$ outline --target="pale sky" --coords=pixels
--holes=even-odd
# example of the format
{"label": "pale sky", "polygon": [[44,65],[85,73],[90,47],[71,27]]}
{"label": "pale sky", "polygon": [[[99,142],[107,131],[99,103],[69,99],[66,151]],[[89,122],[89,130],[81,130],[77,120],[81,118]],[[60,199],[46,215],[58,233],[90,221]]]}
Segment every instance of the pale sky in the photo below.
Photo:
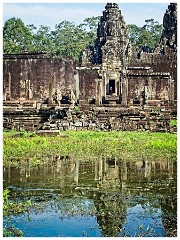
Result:
{"label": "pale sky", "polygon": [[[67,3],[58,2],[54,3],[49,3],[41,1],[38,3],[34,2],[26,3],[29,1],[17,1],[22,3],[15,2],[11,3],[13,1],[3,1],[3,23],[7,20],[12,17],[21,18],[25,25],[29,24],[33,24],[38,27],[39,25],[43,25],[50,26],[53,31],[55,25],[59,23],[64,20],[67,20],[73,22],[76,24],[82,23],[85,18],[95,16],[101,16],[102,12],[105,8],[106,2],[102,2],[94,3],[96,2],[88,3],[88,1]],[[124,18],[126,24],[135,24],[139,26],[143,26],[145,24],[145,20],[152,18],[162,24],[163,17],[166,10],[168,8],[169,2],[161,3],[149,2],[151,3],[137,3],[132,1],[132,3],[124,3],[117,1],[118,4]],[[111,0],[107,2],[112,2]]]}

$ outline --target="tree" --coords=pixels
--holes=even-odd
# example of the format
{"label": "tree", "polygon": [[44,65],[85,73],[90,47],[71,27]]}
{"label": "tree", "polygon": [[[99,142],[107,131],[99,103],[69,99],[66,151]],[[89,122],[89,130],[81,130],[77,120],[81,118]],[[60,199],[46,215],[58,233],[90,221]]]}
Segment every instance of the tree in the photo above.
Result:
{"label": "tree", "polygon": [[139,42],[139,37],[141,30],[141,28],[134,24],[130,24],[129,26],[128,24],[129,37],[130,41],[133,46],[138,46]]}
{"label": "tree", "polygon": [[86,47],[90,45],[95,38],[95,36],[92,30],[88,32],[86,28],[90,23],[86,23],[86,21],[82,24],[75,26],[74,22],[64,21],[55,26],[55,31],[52,31],[52,37],[54,46],[53,49],[52,54],[57,57],[64,56],[72,57],[74,60],[79,61],[80,56],[82,52]]}
{"label": "tree", "polygon": [[23,50],[27,50],[31,49],[33,37],[29,28],[24,25],[23,21],[19,18],[17,18],[13,17],[6,21],[3,28],[3,47],[4,53],[19,53],[23,51]]}
{"label": "tree", "polygon": [[40,25],[40,26],[36,33],[34,34],[33,39],[33,47],[34,51],[44,51],[48,53],[51,53],[53,50],[53,46],[52,35],[51,28],[47,26]]}
{"label": "tree", "polygon": [[93,17],[91,18],[86,18],[83,23],[76,26],[74,22],[64,21],[61,22],[55,26],[55,30],[51,31],[50,27],[41,25],[38,28],[32,24],[25,26],[21,19],[17,18],[12,18],[6,21],[3,28],[3,39],[4,53],[20,53],[25,50],[30,51],[45,51],[55,57],[70,57],[78,61],[80,57],[83,50],[95,41],[99,17]]}
{"label": "tree", "polygon": [[[15,18],[13,17],[5,22],[3,29],[3,43],[4,53],[20,53],[25,50],[30,51],[45,51],[53,56],[58,58],[63,56],[72,58],[78,62],[83,50],[93,44],[96,38],[97,34],[97,30],[98,24],[100,17],[93,17],[84,19],[83,23],[77,25],[73,22],[63,21],[56,25],[54,31],[51,31],[50,27],[41,25],[38,28],[32,24],[25,26],[25,25],[20,18]],[[162,31],[162,26],[158,22],[153,19],[147,19],[143,27],[139,27],[134,24],[128,25],[130,41],[133,46],[149,49],[153,49],[158,43],[160,39]]]}
{"label": "tree", "polygon": [[158,24],[160,23],[158,22],[153,19],[147,19],[149,20],[145,20],[145,24],[146,23],[143,27],[144,27],[151,37],[149,41],[149,43],[150,47],[154,48],[159,42],[161,37],[163,28],[162,24]]}
{"label": "tree", "polygon": [[128,25],[129,35],[130,40],[132,45],[138,47],[144,47],[153,50],[158,43],[159,43],[162,32],[162,25],[153,19],[147,19],[149,20],[145,20],[145,25],[142,26],[144,27],[139,27],[133,24]]}

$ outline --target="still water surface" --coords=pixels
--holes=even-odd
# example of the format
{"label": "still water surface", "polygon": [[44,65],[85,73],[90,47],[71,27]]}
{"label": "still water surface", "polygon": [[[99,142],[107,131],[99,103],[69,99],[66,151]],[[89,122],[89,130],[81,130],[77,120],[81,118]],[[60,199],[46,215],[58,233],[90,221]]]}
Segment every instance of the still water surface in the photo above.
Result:
{"label": "still water surface", "polygon": [[[155,236],[176,236],[177,222],[177,186],[176,163],[168,161],[157,162],[139,161],[131,163],[125,161],[103,157],[96,159],[75,159],[69,157],[55,156],[49,159],[49,164],[41,165],[31,168],[28,159],[22,163],[17,169],[10,166],[4,167],[4,188],[10,188],[12,199],[15,201],[32,199],[32,207],[29,213],[20,214],[16,216],[11,216],[11,224],[23,231],[24,237],[83,237],[87,236],[91,237],[134,236],[144,236],[148,237]],[[6,223],[6,219],[4,219],[4,224]]]}

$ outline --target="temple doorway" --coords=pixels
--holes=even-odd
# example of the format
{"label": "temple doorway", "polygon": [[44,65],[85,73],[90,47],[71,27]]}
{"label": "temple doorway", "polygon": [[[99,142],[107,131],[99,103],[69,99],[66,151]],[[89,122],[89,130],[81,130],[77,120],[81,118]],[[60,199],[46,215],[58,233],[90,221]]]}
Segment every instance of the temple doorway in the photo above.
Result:
{"label": "temple doorway", "polygon": [[115,80],[109,80],[109,93],[111,96],[114,92],[115,94]]}

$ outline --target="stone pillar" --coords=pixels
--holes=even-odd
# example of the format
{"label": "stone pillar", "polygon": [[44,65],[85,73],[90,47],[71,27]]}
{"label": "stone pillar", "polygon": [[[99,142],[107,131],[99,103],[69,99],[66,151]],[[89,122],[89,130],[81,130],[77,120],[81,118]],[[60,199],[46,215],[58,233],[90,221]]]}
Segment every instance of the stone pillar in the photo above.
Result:
{"label": "stone pillar", "polygon": [[169,92],[169,102],[172,103],[174,102],[174,81],[171,77],[171,75],[168,80]]}
{"label": "stone pillar", "polygon": [[105,98],[106,94],[106,80],[107,76],[106,71],[103,71],[102,74],[102,86],[103,84],[102,91],[102,96],[104,96]]}
{"label": "stone pillar", "polygon": [[52,104],[53,102],[53,90],[55,77],[55,73],[54,72],[51,76],[51,78],[49,84],[49,97],[48,104]]}
{"label": "stone pillar", "polygon": [[95,79],[96,85],[96,105],[100,105],[102,102],[102,80],[100,79]]}
{"label": "stone pillar", "polygon": [[122,95],[122,103],[120,103],[124,106],[127,106],[128,100],[128,81],[126,71],[122,71],[121,76]]}
{"label": "stone pillar", "polygon": [[52,94],[53,88],[52,80],[50,80],[49,85],[49,95],[48,104],[52,104],[53,102]]}
{"label": "stone pillar", "polygon": [[152,79],[150,76],[148,79],[148,89],[149,91],[148,96],[148,100],[151,100],[152,98]]}
{"label": "stone pillar", "polygon": [[77,69],[74,73],[75,84],[76,88],[76,100],[80,99],[79,98],[79,72]]}
{"label": "stone pillar", "polygon": [[26,80],[26,90],[25,88],[26,95],[26,99],[30,100],[31,99],[33,98],[33,93],[31,89],[31,81],[30,80]]}
{"label": "stone pillar", "polygon": [[120,77],[119,77],[116,82],[117,97],[118,96],[120,95]]}
{"label": "stone pillar", "polygon": [[5,89],[4,98],[6,100],[11,100],[11,74],[9,73],[7,73],[6,78],[5,84],[5,88],[3,89]]}
{"label": "stone pillar", "polygon": [[25,90],[26,92],[25,87],[25,80],[23,78],[23,74],[21,71],[20,76],[20,90],[19,88],[20,95],[20,99],[23,100],[26,98],[26,94]]}

